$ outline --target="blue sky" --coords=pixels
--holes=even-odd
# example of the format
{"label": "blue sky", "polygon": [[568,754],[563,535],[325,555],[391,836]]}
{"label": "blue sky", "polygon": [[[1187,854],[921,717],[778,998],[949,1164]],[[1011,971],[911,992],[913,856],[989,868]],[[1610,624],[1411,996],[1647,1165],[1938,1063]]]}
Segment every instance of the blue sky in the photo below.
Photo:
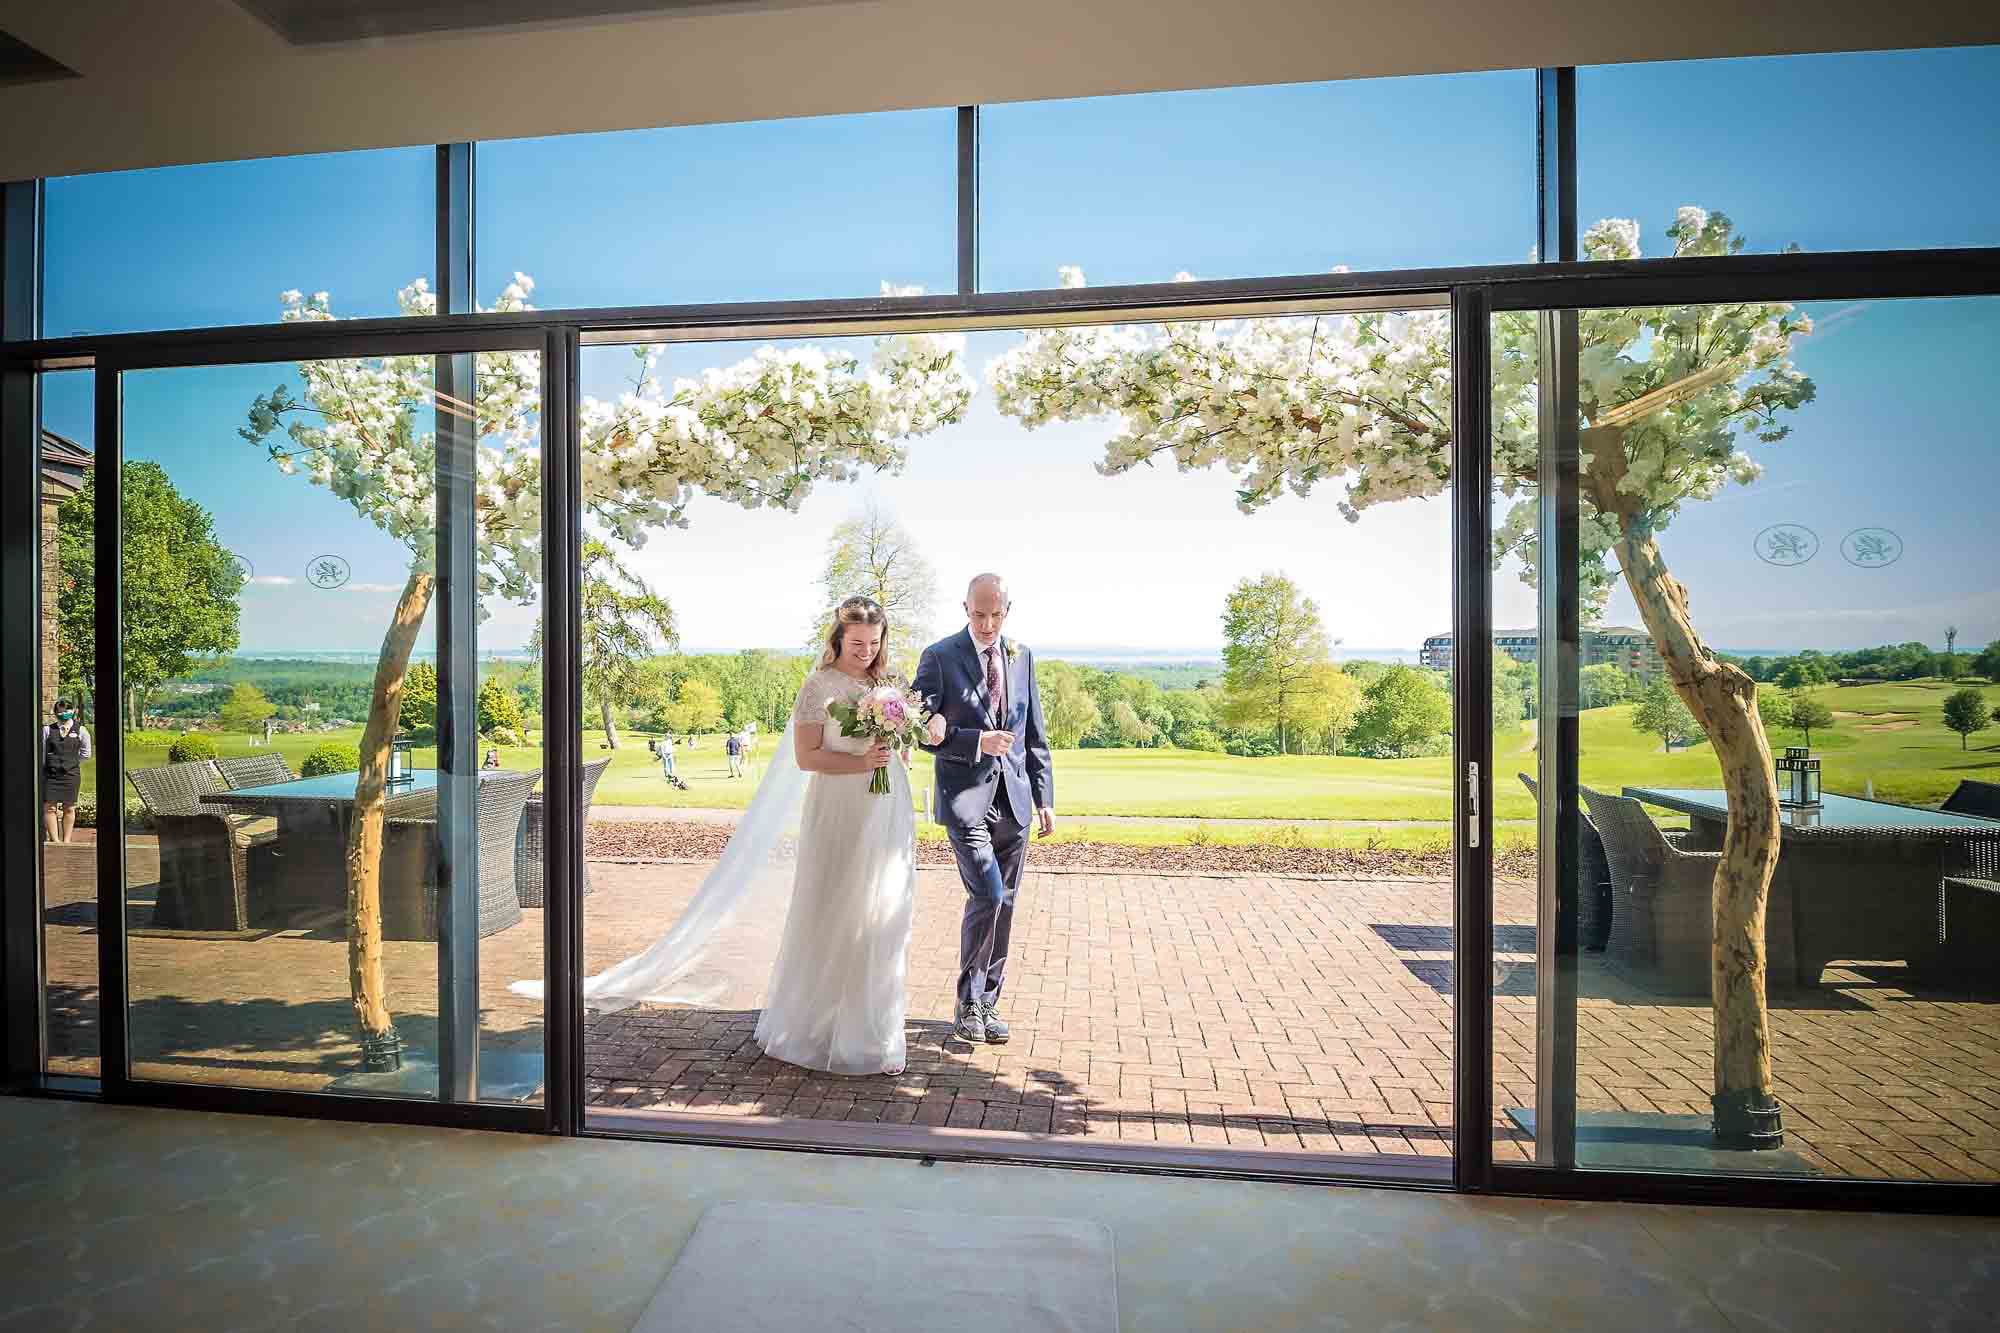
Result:
{"label": "blue sky", "polygon": [[[1521,260],[1533,246],[1532,76],[1518,72],[1003,106],[985,112],[982,282],[989,288],[1052,286],[1057,265],[1080,263],[1093,283]],[[705,501],[687,532],[661,533],[636,563],[675,603],[690,646],[791,645],[804,631],[825,533],[871,492],[909,525],[947,584],[992,564],[1015,578],[1018,633],[1033,644],[1192,648],[1214,644],[1221,596],[1237,577],[1283,567],[1321,602],[1332,632],[1354,647],[1407,647],[1449,624],[1449,533],[1442,503],[1392,505],[1347,526],[1326,494],[1238,516],[1226,475],[1097,477],[1090,468],[1105,428],[1087,424],[1028,434],[996,417],[984,392],[964,425],[915,445],[905,474],[817,495],[801,515],[739,514]],[[1782,446],[1752,448],[1769,468],[1765,482],[1688,511],[1663,542],[1715,642],[1754,647],[1836,646],[1961,633],[1961,646],[2000,636],[1986,552],[1994,433],[1986,389],[2000,344],[2000,301],[1814,308],[1824,327],[1797,350],[1821,392]],[[488,302],[516,269],[534,275],[542,307],[865,295],[884,279],[942,290],[953,284],[954,115],[947,110],[503,143],[480,149],[479,294]],[[1756,249],[2000,245],[2000,47],[1979,50],[1586,69],[1579,74],[1581,214],[1639,218],[1649,252],[1682,202],[1729,212]],[[342,315],[393,314],[396,287],[430,271],[432,155],[421,148],[52,181],[47,262],[49,334],[271,320],[282,289],[329,290]],[[337,500],[275,470],[235,435],[251,397],[289,376],[277,366],[158,372],[128,382],[128,452],[161,460],[264,579],[245,596],[245,648],[369,648],[379,642],[402,558]],[[1813,563],[1782,571],[1754,559],[1754,534],[1774,521],[1806,523],[1824,542]],[[1902,533],[1908,552],[1895,568],[1861,571],[1839,559],[1840,536],[1868,524]],[[47,377],[47,424],[89,442],[88,376]],[[326,594],[297,582],[308,559],[329,550],[354,564],[349,588]],[[617,393],[628,358],[608,348],[586,358],[585,393]],[[747,353],[744,345],[675,348],[665,371],[684,374]],[[532,613],[498,607],[481,641],[508,648],[523,640]],[[1495,585],[1501,622],[1532,620],[1532,598],[1509,574]],[[971,340],[975,370],[1012,340],[990,333]]]}

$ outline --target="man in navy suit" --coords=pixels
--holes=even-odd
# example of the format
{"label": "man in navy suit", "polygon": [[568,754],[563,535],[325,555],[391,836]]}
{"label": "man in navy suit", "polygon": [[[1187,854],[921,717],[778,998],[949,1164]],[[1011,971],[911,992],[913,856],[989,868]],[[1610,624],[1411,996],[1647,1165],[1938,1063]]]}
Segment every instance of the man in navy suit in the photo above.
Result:
{"label": "man in navy suit", "polygon": [[961,966],[957,988],[956,1036],[971,1043],[1005,1043],[1011,1033],[996,1011],[1004,980],[1015,898],[1023,869],[1031,815],[1046,838],[1054,827],[1052,773],[1041,704],[1031,653],[1000,634],[1010,607],[1004,580],[989,572],[971,580],[965,601],[966,629],[924,650],[913,687],[934,714],[924,748],[935,756],[937,818],[946,826],[967,895],[961,930]]}

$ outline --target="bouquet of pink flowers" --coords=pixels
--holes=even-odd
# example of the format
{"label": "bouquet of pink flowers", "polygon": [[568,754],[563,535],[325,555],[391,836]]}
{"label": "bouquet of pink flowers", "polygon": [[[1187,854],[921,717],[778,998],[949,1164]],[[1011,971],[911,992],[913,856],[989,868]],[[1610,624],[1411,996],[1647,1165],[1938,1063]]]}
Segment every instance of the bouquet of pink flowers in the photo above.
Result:
{"label": "bouquet of pink flowers", "polygon": [[[841,726],[841,735],[849,737],[863,737],[888,744],[892,749],[907,750],[922,736],[929,721],[929,710],[917,695],[896,683],[884,683],[871,689],[851,703],[830,703],[827,711]],[[891,790],[887,768],[874,769],[869,788],[871,793],[888,794]]]}

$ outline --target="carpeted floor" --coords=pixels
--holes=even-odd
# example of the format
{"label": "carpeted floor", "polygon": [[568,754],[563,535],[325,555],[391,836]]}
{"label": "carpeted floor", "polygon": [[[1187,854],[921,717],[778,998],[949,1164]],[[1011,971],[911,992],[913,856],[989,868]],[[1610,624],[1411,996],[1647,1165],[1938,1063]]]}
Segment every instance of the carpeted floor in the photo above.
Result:
{"label": "carpeted floor", "polygon": [[964,1214],[1073,1218],[1106,1226],[1115,1238],[1118,1307],[1123,1329],[1424,1329],[1815,1330],[1985,1329],[2000,1300],[2000,1221],[1527,1202],[1378,1189],[1245,1183],[1023,1167],[969,1166],[649,1143],[545,1138],[0,1098],[0,1329],[261,1330],[632,1329],[706,1209],[722,1201],[784,1201]]}

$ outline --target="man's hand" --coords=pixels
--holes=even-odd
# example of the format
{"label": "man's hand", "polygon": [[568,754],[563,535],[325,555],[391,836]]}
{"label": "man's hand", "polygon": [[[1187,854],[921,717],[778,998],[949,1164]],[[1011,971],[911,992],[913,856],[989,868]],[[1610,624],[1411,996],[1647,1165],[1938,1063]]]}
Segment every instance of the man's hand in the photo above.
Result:
{"label": "man's hand", "polygon": [[999,757],[1009,752],[1014,744],[1014,734],[1009,731],[982,731],[979,740],[979,749],[982,754]]}
{"label": "man's hand", "polygon": [[1039,837],[1046,838],[1052,835],[1054,828],[1054,811],[1046,806],[1037,809],[1038,827]]}
{"label": "man's hand", "polygon": [[941,745],[945,740],[947,729],[947,723],[941,714],[933,714],[928,724],[927,731],[928,742],[932,745]]}

